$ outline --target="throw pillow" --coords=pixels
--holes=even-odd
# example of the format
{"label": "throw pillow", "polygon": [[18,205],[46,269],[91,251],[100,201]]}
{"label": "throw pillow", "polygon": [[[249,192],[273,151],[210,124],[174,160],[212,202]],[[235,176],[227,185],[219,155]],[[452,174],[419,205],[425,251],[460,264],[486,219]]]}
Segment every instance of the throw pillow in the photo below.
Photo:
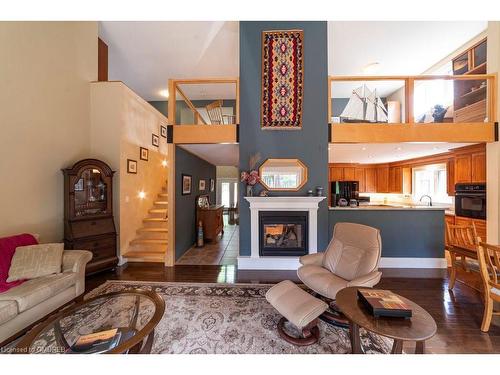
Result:
{"label": "throw pillow", "polygon": [[33,279],[39,277],[61,272],[62,258],[64,247],[64,243],[50,243],[46,244],[42,244],[17,247],[13,257],[9,271],[9,275],[7,282],[26,279]]}

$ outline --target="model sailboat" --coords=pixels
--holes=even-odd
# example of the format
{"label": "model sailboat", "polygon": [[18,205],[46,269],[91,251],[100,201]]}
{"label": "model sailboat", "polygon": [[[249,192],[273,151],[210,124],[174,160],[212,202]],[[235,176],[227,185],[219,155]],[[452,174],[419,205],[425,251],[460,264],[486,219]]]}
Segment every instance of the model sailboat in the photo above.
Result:
{"label": "model sailboat", "polygon": [[366,84],[353,90],[352,96],[340,116],[341,122],[359,122],[382,123],[388,121],[387,110],[381,99],[377,94],[376,89],[373,92],[366,87]]}

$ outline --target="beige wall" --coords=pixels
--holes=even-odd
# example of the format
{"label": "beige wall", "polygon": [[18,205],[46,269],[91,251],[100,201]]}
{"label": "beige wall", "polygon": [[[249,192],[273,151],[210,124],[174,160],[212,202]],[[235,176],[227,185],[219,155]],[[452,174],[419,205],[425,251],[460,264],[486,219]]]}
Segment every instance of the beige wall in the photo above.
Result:
{"label": "beige wall", "polygon": [[[166,118],[121,82],[96,82],[91,85],[91,154],[104,160],[116,171],[114,182],[115,221],[119,231],[120,253],[126,252],[130,241],[136,236],[136,230],[142,226],[142,219],[147,216],[148,212],[162,187],[166,185],[167,169],[162,165],[162,161],[167,159],[167,146],[166,139],[160,136],[160,148],[154,147],[151,143],[152,133],[160,135],[160,126],[168,123]],[[127,174],[127,159],[137,160],[138,166],[138,174]],[[140,147],[149,148],[149,161],[142,161],[139,157]],[[139,191],[143,191],[147,194],[143,200],[138,197]]]}
{"label": "beige wall", "polygon": [[60,170],[87,156],[90,148],[89,120],[90,106],[89,82],[97,79],[97,22],[0,22],[0,130],[0,147],[1,151],[0,170],[0,236],[23,232],[35,232],[41,234],[41,241],[60,241],[63,237],[63,176]]}
{"label": "beige wall", "polygon": [[[500,243],[499,228],[500,186],[500,142],[487,143],[486,153],[487,155],[487,242],[495,244]],[[487,73],[496,73],[500,72],[500,22],[488,22],[488,38]],[[497,109],[500,108],[500,94],[497,81]],[[498,119],[492,119],[497,121]]]}

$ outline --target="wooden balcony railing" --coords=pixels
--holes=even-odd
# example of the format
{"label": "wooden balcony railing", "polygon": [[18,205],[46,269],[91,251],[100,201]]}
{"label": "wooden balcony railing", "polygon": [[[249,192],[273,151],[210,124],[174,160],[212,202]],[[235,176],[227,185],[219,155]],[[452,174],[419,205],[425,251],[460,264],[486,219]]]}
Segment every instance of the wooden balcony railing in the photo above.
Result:
{"label": "wooden balcony railing", "polygon": [[[169,85],[168,116],[170,124],[174,127],[173,138],[173,143],[232,143],[237,142],[237,127],[239,123],[239,78],[227,77],[229,78],[208,78],[186,79],[169,79]],[[193,100],[186,93],[186,87],[189,85],[229,85],[234,85],[234,94],[235,100],[234,115],[230,116],[224,116],[230,121],[225,121],[212,123],[209,118],[203,116],[200,112],[201,107],[197,107],[193,104]],[[178,98],[185,102],[187,106],[192,113],[193,117],[192,123],[177,123],[176,117],[177,111],[177,100]],[[210,97],[213,102],[220,98]]]}
{"label": "wooden balcony railing", "polygon": [[[330,76],[328,86],[328,122],[331,126],[331,142],[404,142],[417,141],[472,142],[488,142],[495,141],[498,136],[497,131],[497,74],[470,74],[457,76],[449,75],[389,76]],[[358,82],[360,86],[366,84],[371,90],[375,87],[393,83],[397,80],[402,85],[392,85],[396,90],[382,100],[390,101],[395,95],[399,101],[401,118],[399,121],[377,122],[362,121],[358,122],[354,120],[345,123],[340,117],[340,113],[334,113],[333,108],[336,98],[331,92],[343,88],[355,87],[354,83]],[[415,105],[418,101],[416,95],[421,95],[427,84],[430,91],[429,81],[454,81],[452,86],[453,94],[453,102],[446,110],[446,117],[437,121],[428,114],[419,113],[416,119]]]}

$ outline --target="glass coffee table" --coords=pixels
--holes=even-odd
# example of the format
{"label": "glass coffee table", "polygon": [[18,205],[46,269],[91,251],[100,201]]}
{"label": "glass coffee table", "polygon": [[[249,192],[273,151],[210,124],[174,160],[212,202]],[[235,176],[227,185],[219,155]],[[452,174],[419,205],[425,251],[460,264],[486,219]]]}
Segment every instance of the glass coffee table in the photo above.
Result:
{"label": "glass coffee table", "polygon": [[[100,295],[78,303],[61,311],[32,329],[16,346],[14,353],[24,354],[28,353],[51,354],[63,353],[67,354],[82,353],[108,353],[112,354],[123,353],[150,353],[154,338],[154,330],[161,319],[165,310],[165,303],[161,296],[154,292],[141,290],[127,290]],[[89,335],[98,333],[107,334],[113,337],[107,341],[102,339],[98,342],[96,338],[92,341]]]}

